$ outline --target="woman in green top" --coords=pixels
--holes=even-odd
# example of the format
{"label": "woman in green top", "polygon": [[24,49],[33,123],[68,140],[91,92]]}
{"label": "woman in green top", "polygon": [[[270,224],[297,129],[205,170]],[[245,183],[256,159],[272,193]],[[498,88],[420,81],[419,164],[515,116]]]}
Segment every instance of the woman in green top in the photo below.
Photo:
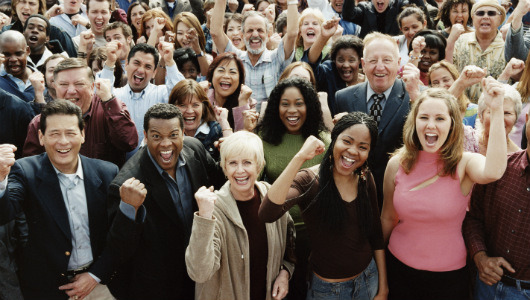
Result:
{"label": "woman in green top", "polygon": [[[306,138],[312,135],[322,140],[327,148],[330,142],[330,135],[324,125],[320,103],[317,93],[310,82],[297,76],[293,76],[278,83],[270,95],[263,119],[258,125],[256,129],[257,134],[262,138],[266,163],[264,173],[265,180],[272,184],[305,142]],[[289,211],[295,223],[296,235],[295,245],[297,260],[293,276],[290,282],[289,299],[305,299],[306,287],[307,262],[310,251],[309,240],[298,206],[295,206]],[[323,153],[306,162],[303,167],[307,168],[320,163],[323,158]]]}

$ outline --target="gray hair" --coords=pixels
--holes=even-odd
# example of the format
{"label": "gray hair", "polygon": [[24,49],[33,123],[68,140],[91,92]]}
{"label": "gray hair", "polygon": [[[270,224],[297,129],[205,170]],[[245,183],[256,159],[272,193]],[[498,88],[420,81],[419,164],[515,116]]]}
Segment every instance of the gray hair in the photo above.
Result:
{"label": "gray hair", "polygon": [[[510,99],[514,104],[514,108],[516,116],[516,120],[518,119],[520,114],[522,110],[522,102],[520,93],[512,86],[507,84],[503,84],[503,85],[505,92],[504,99]],[[482,120],[482,116],[487,107],[484,100],[484,91],[479,98],[478,103],[478,114],[481,118]]]}

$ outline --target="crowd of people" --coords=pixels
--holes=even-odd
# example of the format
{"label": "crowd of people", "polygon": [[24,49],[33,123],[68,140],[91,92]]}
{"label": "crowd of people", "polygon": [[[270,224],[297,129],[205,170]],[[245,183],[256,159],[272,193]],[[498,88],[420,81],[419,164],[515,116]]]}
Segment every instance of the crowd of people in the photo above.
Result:
{"label": "crowd of people", "polygon": [[0,299],[13,300],[201,299],[240,300],[384,299],[405,300],[527,299],[530,294],[530,176],[528,144],[530,140],[530,0],[13,0],[0,3]]}

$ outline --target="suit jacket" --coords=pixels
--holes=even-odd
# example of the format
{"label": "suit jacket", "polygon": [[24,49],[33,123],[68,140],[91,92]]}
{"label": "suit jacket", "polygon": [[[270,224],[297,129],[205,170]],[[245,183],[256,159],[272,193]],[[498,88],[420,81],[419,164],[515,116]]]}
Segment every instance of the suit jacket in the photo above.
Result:
{"label": "suit jacket", "polygon": [[205,22],[203,10],[203,0],[175,0],[177,4],[174,10],[172,18],[169,14],[168,8],[165,0],[149,0],[149,8],[155,8],[159,7],[173,20],[178,13],[185,12],[191,12],[198,18],[200,23],[202,24]]}
{"label": "suit jacket", "polygon": [[[376,184],[379,203],[381,208],[383,197],[383,183],[384,173],[391,153],[402,145],[402,133],[404,124],[410,109],[410,99],[402,80],[396,79],[390,94],[385,104],[378,129],[378,139],[369,159],[369,165],[372,170]],[[336,93],[337,113],[360,111],[369,114],[369,110],[366,99],[368,82],[364,82],[341,90]]]}
{"label": "suit jacket", "polygon": [[[29,231],[28,241],[21,254],[20,275],[20,282],[25,299],[67,299],[66,293],[57,288],[68,282],[64,274],[67,270],[69,260],[72,249],[72,234],[70,228],[67,209],[61,191],[58,177],[46,153],[40,155],[20,159],[16,161],[10,172],[6,192],[0,200],[0,224],[4,224],[15,218],[16,213],[24,211],[26,215]],[[101,279],[105,285],[114,275],[113,255],[106,245],[106,240],[110,222],[107,213],[107,188],[118,171],[117,166],[112,163],[80,156],[83,169],[89,221],[91,248],[94,260],[88,271]]]}
{"label": "suit jacket", "polygon": [[22,149],[26,138],[28,125],[35,115],[30,105],[17,97],[1,90],[0,91],[0,144],[7,143],[13,144],[17,147],[17,151],[15,152],[16,158],[22,157]]}
{"label": "suit jacket", "polygon": [[[365,2],[361,2],[356,6],[354,0],[345,0],[342,15],[343,20],[352,22],[361,26],[361,31],[359,35],[360,38],[364,38],[365,36],[373,31],[377,31],[377,13],[371,1]],[[383,12],[385,21],[384,31],[382,32],[393,36],[400,34],[400,27],[397,23],[397,17],[405,5],[414,4],[423,10],[424,4],[423,0],[389,0],[389,4],[387,10]]]}
{"label": "suit jacket", "polygon": [[[109,195],[111,205],[118,205],[120,200],[119,189],[125,180],[134,177],[142,182],[147,190],[147,195],[143,203],[146,213],[145,221],[140,224],[130,219],[128,224],[120,228],[114,227],[114,231],[123,233],[120,238],[124,243],[119,247],[121,259],[126,260],[124,267],[128,270],[127,275],[119,285],[125,289],[111,289],[112,294],[119,299],[177,299],[181,300],[194,299],[194,284],[187,274],[185,262],[185,250],[189,242],[191,228],[186,228],[177,211],[165,182],[148,155],[148,147],[143,147],[132,157],[128,160],[110,186]],[[194,193],[202,186],[212,186],[220,187],[224,180],[217,165],[204,148],[199,140],[185,136],[182,149],[180,153],[186,161],[185,167]],[[194,211],[198,209],[193,199]]]}

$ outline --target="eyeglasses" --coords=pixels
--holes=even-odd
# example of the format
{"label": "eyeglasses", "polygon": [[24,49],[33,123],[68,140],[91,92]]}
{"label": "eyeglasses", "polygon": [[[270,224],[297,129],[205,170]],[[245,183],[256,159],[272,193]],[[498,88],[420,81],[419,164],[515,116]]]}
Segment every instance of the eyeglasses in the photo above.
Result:
{"label": "eyeglasses", "polygon": [[497,11],[476,11],[475,14],[476,16],[481,17],[485,16],[486,14],[490,17],[493,17],[497,15],[499,15],[501,14]]}

